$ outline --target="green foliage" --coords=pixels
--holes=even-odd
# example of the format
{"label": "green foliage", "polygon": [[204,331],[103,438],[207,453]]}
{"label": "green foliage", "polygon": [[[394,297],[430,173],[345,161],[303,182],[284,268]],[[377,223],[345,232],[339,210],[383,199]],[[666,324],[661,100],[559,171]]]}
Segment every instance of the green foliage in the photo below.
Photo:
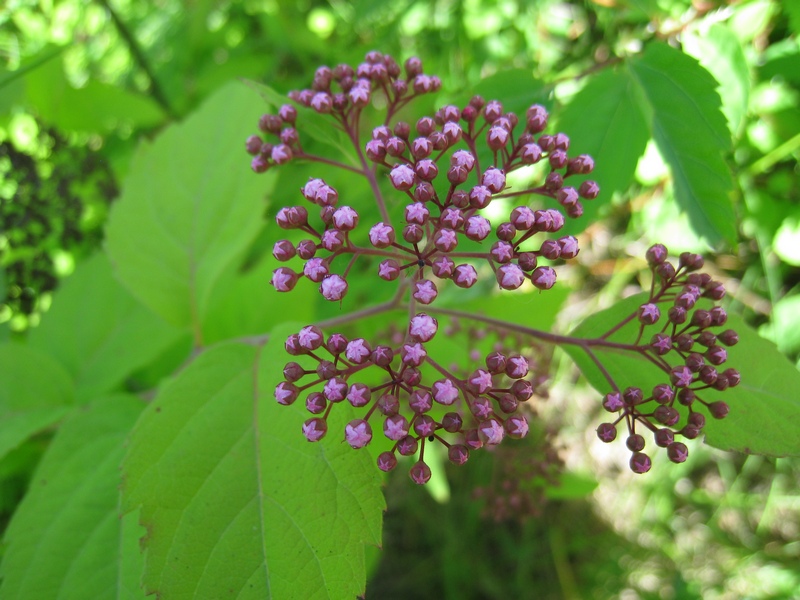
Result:
{"label": "green foliage", "polygon": [[54,598],[75,599],[115,597],[120,584],[117,566],[137,562],[139,553],[135,545],[121,543],[123,523],[118,516],[118,477],[125,441],[142,407],[135,397],[118,394],[102,398],[74,412],[59,429],[35,473],[28,493],[16,512],[5,534],[6,547],[0,573],[4,598]]}
{"label": "green foliage", "polygon": [[297,430],[301,409],[286,411],[275,403],[271,393],[280,377],[284,338],[291,328],[276,329],[266,347],[258,348],[236,344],[222,345],[203,354],[160,392],[134,429],[124,467],[123,510],[141,509],[141,521],[148,530],[144,586],[164,598],[181,597],[201,591],[203,597],[221,597],[235,590],[236,597],[251,598],[277,597],[341,598],[363,593],[365,543],[379,544],[383,501],[378,488],[378,477],[367,454],[353,458],[347,446],[309,445]]}
{"label": "green foliage", "polygon": [[671,169],[677,202],[688,214],[693,228],[713,244],[718,244],[723,241],[733,245],[736,239],[735,218],[731,197],[733,185],[730,170],[724,159],[724,154],[730,151],[730,136],[720,109],[720,103],[713,78],[688,56],[664,44],[650,44],[642,56],[631,61],[629,71],[644,95],[653,137],[664,159]]}
{"label": "green foliage", "polygon": [[[729,416],[719,421],[709,418],[705,427],[706,443],[721,449],[775,457],[800,456],[800,440],[792,434],[800,417],[800,404],[796,392],[800,387],[800,373],[777,349],[774,344],[763,339],[739,317],[731,315],[727,324],[739,334],[740,342],[728,350],[729,364],[734,365],[741,374],[743,383],[722,393],[712,390],[703,391],[703,398],[708,402],[723,400],[732,408]],[[621,389],[630,386],[640,387],[647,393],[655,385],[668,382],[668,375],[640,355],[605,347],[593,347],[592,352],[602,363]],[[647,299],[647,295],[641,294],[626,299],[607,309],[594,314],[585,320],[572,332],[573,336],[590,339],[602,336],[609,330],[609,324],[617,323],[635,312]],[[588,354],[579,346],[568,345],[563,348],[573,359],[592,386],[603,395],[611,391],[608,381]],[[636,338],[639,326],[635,319],[608,337],[610,341],[631,344]],[[646,329],[644,339],[651,335]]]}
{"label": "green foliage", "polygon": [[241,84],[231,84],[219,92],[185,122],[166,129],[155,144],[142,144],[133,159],[122,196],[111,213],[107,229],[107,250],[120,279],[138,299],[176,327],[192,327],[197,341],[201,339],[200,325],[208,309],[209,299],[215,284],[226,268],[240,259],[261,228],[260,218],[264,211],[263,182],[250,176],[246,162],[241,160],[241,143],[253,129],[253,116],[262,109],[257,95]]}
{"label": "green foliage", "polygon": [[[624,588],[650,598],[653,586],[676,597],[798,597],[797,459],[798,454],[798,282],[800,14],[797,3],[757,0],[695,11],[688,0],[635,0],[614,6],[563,0],[484,2],[231,3],[163,1],[158,12],[144,2],[98,3],[65,0],[55,3],[17,2],[0,29],[0,251],[0,594],[4,598],[223,598],[396,598],[510,598],[617,597]],[[706,258],[716,278],[732,283],[726,307],[740,338],[726,363],[742,371],[742,385],[718,395],[732,407],[728,417],[705,427],[707,445],[751,456],[718,453],[697,441],[683,466],[654,463],[653,474],[632,481],[618,472],[615,451],[593,439],[598,419],[597,393],[575,384],[570,366],[554,364],[550,403],[537,403],[536,425],[550,428],[570,467],[546,485],[541,474],[522,482],[542,490],[540,512],[522,523],[487,521],[476,490],[503,489],[498,480],[515,459],[489,453],[458,469],[435,457],[437,493],[411,487],[405,475],[381,477],[368,450],[353,452],[338,436],[349,416],[341,405],[329,417],[331,432],[322,444],[308,444],[300,434],[303,406],[278,407],[271,394],[286,360],[281,341],[299,325],[342,317],[347,306],[323,302],[305,280],[294,294],[277,295],[267,282],[278,264],[269,251],[279,233],[265,213],[300,201],[296,190],[308,176],[325,176],[367,220],[379,220],[363,179],[316,162],[256,177],[248,168],[243,139],[257,131],[258,116],[287,101],[280,91],[305,87],[319,64],[355,63],[374,48],[405,58],[416,53],[444,82],[442,95],[421,100],[426,111],[479,94],[521,114],[533,102],[547,106],[554,124],[571,138],[570,152],[593,155],[596,179],[603,191],[566,230],[581,235],[582,253],[548,293],[501,294],[491,285],[440,297],[444,306],[543,329],[567,330],[597,302],[614,305],[583,320],[572,335],[599,336],[638,307],[641,296],[614,303],[620,292],[641,284],[641,249],[658,240],[680,253],[684,239],[650,239],[640,226],[659,236],[689,228],[716,250]],[[346,135],[313,111],[300,109],[305,149],[360,166]],[[638,357],[596,347],[594,353],[621,386],[661,383],[665,374]],[[367,307],[390,299],[390,285],[378,285],[355,265],[349,299]],[[597,392],[608,392],[608,381],[578,345],[563,346]],[[474,359],[461,338],[440,336],[431,347],[466,363]],[[397,311],[361,319],[353,330],[375,332],[390,325]],[[610,338],[630,342],[637,333],[632,324]],[[388,201],[393,218],[403,205]]]}

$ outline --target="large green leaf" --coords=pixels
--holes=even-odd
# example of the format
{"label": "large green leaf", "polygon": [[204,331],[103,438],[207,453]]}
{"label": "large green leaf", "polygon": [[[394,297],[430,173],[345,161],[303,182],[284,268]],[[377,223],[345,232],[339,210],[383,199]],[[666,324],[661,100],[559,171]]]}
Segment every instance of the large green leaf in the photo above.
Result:
{"label": "large green leaf", "polygon": [[[592,174],[582,179],[591,179],[599,182],[601,193],[597,200],[584,202],[584,215],[581,219],[567,221],[566,229],[573,232],[580,231],[593,222],[601,206],[609,202],[613,193],[626,191],[633,181],[636,166],[645,149],[650,136],[647,106],[642,102],[641,93],[628,69],[606,70],[592,78],[572,99],[564,111],[559,121],[559,130],[570,136],[570,148],[572,152],[592,155],[595,161],[595,168]],[[569,185],[577,185],[570,178]]]}
{"label": "large green leaf", "polygon": [[56,293],[52,309],[45,314],[40,325],[30,332],[30,344],[56,358],[74,377],[78,397],[88,400],[99,393],[109,391],[120,384],[128,375],[148,363],[183,335],[181,331],[169,325],[135,300],[113,276],[110,264],[104,255],[99,254],[81,265]]}
{"label": "large green leaf", "polygon": [[132,396],[116,395],[77,410],[59,429],[33,477],[29,491],[13,516],[4,539],[6,547],[0,572],[2,579],[0,594],[5,599],[57,598],[62,599],[115,598],[119,586],[118,564],[137,563],[139,551],[135,544],[120,545],[122,525],[118,515],[119,466],[122,459],[124,441],[143,406],[141,401]]}
{"label": "large green leaf", "polygon": [[720,98],[716,91],[717,83],[693,58],[663,43],[651,43],[643,55],[630,61],[628,66],[631,74],[641,88],[651,115],[652,134],[660,152],[671,169],[677,202],[689,215],[693,228],[715,246],[724,241],[733,245],[737,238],[736,221],[730,194],[733,188],[732,176],[724,157],[731,149],[731,141],[725,118],[720,109]]}
{"label": "large green leaf", "polygon": [[176,326],[192,325],[197,338],[213,286],[222,273],[236,261],[258,233],[264,208],[264,194],[273,178],[270,174],[257,176],[250,171],[248,157],[243,148],[244,140],[253,131],[261,102],[258,96],[240,82],[224,87],[183,123],[169,128],[151,144],[144,144],[138,149],[124,183],[122,196],[112,210],[107,228],[107,248],[119,278],[144,304]]}
{"label": "large green leaf", "polygon": [[145,589],[161,598],[352,598],[365,590],[364,543],[379,544],[382,502],[378,473],[366,452],[355,452],[335,438],[343,428],[346,410],[333,410],[330,423],[332,433],[320,444],[307,443],[300,431],[305,412],[302,406],[281,407],[272,396],[286,360],[282,344],[289,330],[283,329],[263,348],[231,343],[208,350],[163,389],[136,425],[124,467],[123,497],[125,510],[141,509],[141,523],[147,528]]}
{"label": "large green leaf", "polygon": [[[704,431],[706,443],[722,449],[771,456],[800,456],[800,439],[797,435],[796,425],[800,420],[800,403],[797,392],[800,387],[800,372],[777,349],[774,344],[762,338],[737,315],[729,315],[727,326],[739,332],[740,342],[728,350],[728,361],[724,364],[740,371],[743,382],[738,386],[721,392],[714,390],[702,392],[707,401],[724,400],[730,407],[730,414],[723,420],[707,419]],[[666,374],[638,354],[606,347],[593,346],[592,351],[620,388],[636,386],[649,391],[655,384],[669,382]],[[597,338],[635,311],[647,298],[645,293],[621,301],[610,308],[590,316],[570,334],[585,339]],[[596,365],[580,346],[566,345],[563,349],[571,356],[593,387],[603,394],[611,391],[611,386]],[[609,340],[629,344],[634,342],[639,323],[634,320],[611,336]],[[675,361],[675,356],[671,354],[666,356],[672,364],[682,364]],[[647,340],[655,330],[644,335]]]}
{"label": "large green leaf", "polygon": [[74,390],[69,376],[60,365],[47,355],[23,345],[12,343],[2,343],[0,347],[0,459],[30,436],[54,424],[67,413],[73,401]]}

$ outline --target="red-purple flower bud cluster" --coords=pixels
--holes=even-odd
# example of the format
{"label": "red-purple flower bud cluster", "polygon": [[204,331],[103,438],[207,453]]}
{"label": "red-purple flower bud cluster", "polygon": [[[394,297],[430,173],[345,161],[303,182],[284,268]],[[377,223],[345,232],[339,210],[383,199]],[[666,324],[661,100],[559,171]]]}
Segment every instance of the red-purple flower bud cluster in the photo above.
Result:
{"label": "red-purple flower bud cluster", "polygon": [[[346,402],[364,414],[347,424],[343,433],[345,441],[356,450],[371,443],[374,434],[382,435],[392,442],[391,450],[381,453],[377,460],[379,468],[387,472],[397,465],[397,456],[420,456],[409,474],[416,483],[427,483],[431,471],[424,461],[425,444],[437,441],[446,445],[450,462],[460,465],[467,461],[471,451],[498,444],[506,437],[518,439],[528,435],[528,420],[517,409],[534,394],[529,360],[521,355],[494,351],[485,356],[484,365],[464,375],[452,372],[429,357],[426,345],[438,333],[437,319],[419,312],[411,318],[404,342],[396,345],[373,344],[362,338],[349,339],[338,333],[325,336],[319,328],[309,325],[286,339],[285,348],[291,356],[303,357],[306,367],[294,361],[285,364],[283,381],[275,387],[275,398],[281,404],[288,405],[302,397],[309,412],[313,414],[302,426],[303,435],[311,442],[322,440],[328,430],[327,418],[335,403]],[[374,370],[382,374],[376,384]]]}
{"label": "red-purple flower bud cluster", "polygon": [[624,421],[628,432],[626,443],[632,454],[630,466],[634,472],[643,473],[651,468],[651,460],[643,451],[646,439],[637,432],[637,425],[653,432],[656,446],[666,448],[669,459],[677,463],[684,462],[689,454],[687,446],[675,438],[694,439],[699,436],[706,422],[704,411],[715,419],[723,419],[730,410],[726,402],[710,399],[714,394],[739,385],[741,378],[737,369],[723,367],[727,357],[727,348],[739,342],[735,330],[725,328],[727,312],[712,302],[722,299],[725,293],[723,285],[704,273],[695,272],[703,267],[703,258],[698,254],[682,253],[677,265],[668,261],[668,250],[660,243],[647,250],[647,259],[655,278],[649,301],[641,306],[631,318],[639,322],[639,333],[635,350],[647,357],[664,372],[665,380],[648,391],[635,387],[610,392],[603,398],[603,407],[609,412],[619,414],[615,421],[601,424],[596,432],[603,442],[612,442],[617,436],[617,426]]}

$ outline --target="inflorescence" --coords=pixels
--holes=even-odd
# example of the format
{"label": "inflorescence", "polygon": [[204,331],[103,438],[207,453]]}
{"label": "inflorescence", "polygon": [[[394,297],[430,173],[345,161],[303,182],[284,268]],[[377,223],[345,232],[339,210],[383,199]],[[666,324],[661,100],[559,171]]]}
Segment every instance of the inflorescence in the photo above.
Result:
{"label": "inflorescence", "polygon": [[[395,285],[395,299],[380,311],[407,308],[407,327],[393,344],[325,332],[313,324],[286,339],[286,353],[303,360],[289,362],[274,395],[280,404],[291,404],[302,395],[311,417],[301,427],[308,441],[318,441],[328,433],[327,419],[334,404],[346,401],[364,414],[346,425],[343,437],[353,449],[369,445],[377,428],[393,445],[376,459],[385,472],[397,466],[397,456],[420,456],[409,472],[415,483],[427,483],[431,472],[424,460],[425,443],[444,443],[451,462],[463,465],[472,450],[528,434],[530,409],[522,410],[536,390],[526,349],[536,340],[583,345],[585,341],[538,331],[432,305],[443,287],[470,288],[485,274],[492,274],[499,289],[510,291],[530,286],[547,291],[557,282],[553,262],[578,256],[578,239],[560,233],[566,218],[583,215],[583,201],[596,198],[600,189],[594,181],[584,181],[577,187],[567,185],[571,176],[591,174],[595,162],[587,155],[568,156],[570,140],[564,133],[547,134],[548,114],[543,106],[531,105],[523,117],[504,110],[502,103],[475,96],[463,107],[448,105],[410,125],[393,117],[414,98],[440,89],[440,79],[423,73],[421,61],[411,57],[401,68],[391,57],[372,51],[359,66],[319,67],[310,88],[288,94],[300,107],[287,103],[259,120],[260,135],[249,136],[245,145],[257,174],[295,159],[321,162],[359,173],[369,181],[382,220],[364,224],[359,209],[340,201],[340,191],[320,178],[312,178],[299,190],[306,203],[317,207],[319,219],[312,218],[306,204],[282,207],[275,217],[280,229],[298,231],[299,243],[284,238],[274,243],[273,256],[288,265],[274,270],[271,283],[278,292],[291,292],[303,277],[313,283],[326,300],[343,303],[348,291],[348,276],[356,260],[372,261],[378,279]],[[718,419],[728,412],[726,404],[701,400],[707,388],[723,389],[738,384],[738,373],[716,369],[726,360],[724,345],[736,343],[734,332],[711,333],[726,320],[722,308],[692,310],[701,296],[720,299],[722,286],[695,272],[703,260],[695,255],[683,255],[677,269],[668,263],[664,246],[653,246],[647,256],[662,284],[636,315],[643,329],[662,322],[658,303],[675,302],[664,325],[648,344],[633,343],[629,349],[645,355],[670,375],[648,398],[636,387],[607,393],[602,406],[620,416],[597,430],[601,439],[611,442],[621,421],[627,423],[632,470],[643,473],[651,467],[636,423],[653,431],[674,462],[686,459],[686,447],[673,436],[697,437],[705,420],[695,409],[702,404]],[[440,332],[436,314],[474,319],[502,331],[528,334],[530,342],[510,349],[498,347],[482,355],[482,364],[462,373],[429,354],[431,340]],[[296,124],[306,109],[326,116],[351,139],[361,164],[358,168],[305,152]],[[514,191],[508,187],[507,174],[527,165],[541,165],[541,184]],[[362,144],[363,109],[379,96],[386,116]],[[507,219],[493,226],[485,209],[501,198],[525,200],[507,210]],[[689,422],[679,430],[675,401],[689,408]],[[393,224],[388,208],[404,202],[403,223]],[[550,207],[531,205],[531,196],[543,197]],[[666,358],[676,354],[683,362],[673,368]],[[652,401],[659,405],[650,413],[644,406]],[[383,190],[393,193],[387,202]]]}

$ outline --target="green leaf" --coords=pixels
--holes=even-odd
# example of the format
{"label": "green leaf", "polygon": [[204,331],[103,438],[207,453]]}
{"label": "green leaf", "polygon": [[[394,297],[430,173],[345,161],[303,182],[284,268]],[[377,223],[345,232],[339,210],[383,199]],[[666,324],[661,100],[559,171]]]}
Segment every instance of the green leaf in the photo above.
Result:
{"label": "green leaf", "polygon": [[727,25],[717,23],[705,28],[688,29],[684,34],[682,41],[684,51],[698,60],[715,78],[719,83],[718,89],[722,102],[722,110],[726,117],[731,134],[736,135],[742,124],[748,110],[750,85],[750,73],[740,41]]}
{"label": "green leaf", "polygon": [[3,342],[0,346],[0,459],[30,436],[54,424],[67,413],[73,401],[74,391],[69,375],[51,358],[35,350],[19,344]]}
{"label": "green leaf", "polygon": [[139,552],[135,545],[120,556],[121,525],[118,515],[119,466],[122,459],[125,439],[144,404],[133,396],[117,395],[78,410],[60,428],[33,477],[29,490],[10,522],[4,541],[6,547],[0,572],[3,581],[0,594],[5,599],[57,598],[61,599],[114,598],[118,585],[117,563],[136,562]]}
{"label": "green leaf", "polygon": [[29,345],[55,357],[72,375],[76,384],[76,396],[86,400],[115,388],[131,373],[147,364],[177,340],[183,332],[172,327],[135,300],[130,294],[113,276],[111,266],[104,255],[99,254],[80,265],[55,295],[53,306],[43,317],[41,324],[30,332]]}
{"label": "green leaf", "polygon": [[206,343],[237,337],[262,334],[269,331],[274,327],[286,321],[287,315],[300,322],[312,322],[314,318],[314,309],[318,295],[311,290],[298,290],[293,293],[280,293],[268,284],[271,278],[272,271],[282,265],[267,253],[256,266],[246,272],[227,273],[219,282],[212,295],[208,312],[203,324],[203,336]]}
{"label": "green leaf", "polygon": [[160,107],[152,98],[127,91],[121,87],[107,84],[91,79],[82,88],[76,89],[66,80],[62,60],[47,60],[39,64],[25,76],[26,97],[44,121],[57,125],[62,130],[86,132],[102,132],[111,131],[123,125],[139,128],[151,128],[165,121],[166,116]]}
{"label": "green leaf", "polygon": [[[741,373],[742,384],[724,391],[709,390],[702,393],[703,399],[709,402],[723,400],[730,406],[730,414],[719,421],[709,417],[703,430],[706,443],[721,449],[776,457],[800,455],[800,438],[796,433],[796,425],[800,420],[800,401],[796,392],[800,387],[800,372],[776,348],[774,344],[762,338],[737,315],[729,315],[726,327],[738,332],[740,340],[738,344],[728,349],[728,359],[724,368],[733,367]],[[638,354],[606,347],[592,346],[593,351],[620,389],[630,386],[641,387],[647,394],[655,384],[668,382],[668,375]],[[647,300],[647,294],[639,294],[618,303],[610,308],[590,316],[572,332],[572,336],[588,339],[598,337],[632,313]],[[596,365],[580,347],[569,345],[563,348],[573,359],[592,386],[602,394],[609,393],[611,386]],[[630,344],[635,341],[639,323],[634,320],[611,336],[608,340]],[[671,354],[666,357],[673,364],[682,364]],[[648,339],[656,330],[645,332],[643,339]]]}
{"label": "green leaf", "polygon": [[239,598],[352,598],[365,590],[364,544],[379,544],[382,502],[378,472],[367,452],[355,452],[340,441],[348,410],[341,405],[330,414],[328,437],[316,445],[305,441],[300,428],[307,415],[302,406],[281,407],[272,396],[286,359],[282,345],[287,334],[297,329],[282,328],[263,349],[231,343],[204,352],[161,391],[136,425],[124,467],[124,510],[140,508],[142,524],[147,528],[145,588],[164,600],[187,597],[222,598],[232,594]]}
{"label": "green leaf", "polygon": [[143,303],[178,328],[192,325],[198,338],[200,323],[207,310],[211,290],[222,273],[237,261],[260,229],[266,189],[270,187],[272,175],[256,176],[250,171],[242,143],[255,127],[254,117],[261,103],[257,95],[239,82],[223,88],[182,124],[171,126],[151,144],[143,144],[136,154],[124,184],[122,196],[112,209],[106,232],[107,248],[119,278]]}
{"label": "green leaf", "polygon": [[732,176],[723,156],[731,150],[730,136],[724,116],[720,109],[720,100],[713,77],[692,58],[662,43],[651,43],[643,55],[630,61],[629,70],[641,89],[651,113],[653,137],[661,154],[671,169],[677,202],[689,215],[694,229],[711,243],[717,245],[724,241],[733,246],[737,240],[736,220],[730,195],[733,188]]}
{"label": "green leaf", "polygon": [[[572,99],[565,109],[559,121],[559,130],[570,136],[570,149],[576,153],[591,155],[595,160],[595,169],[590,175],[580,179],[593,179],[600,185],[601,194],[596,200],[583,202],[584,214],[580,219],[567,221],[566,226],[571,232],[579,232],[594,221],[601,207],[609,202],[613,194],[625,192],[633,181],[637,163],[643,154],[650,136],[648,115],[636,82],[627,69],[608,70],[592,77],[589,81]],[[569,185],[579,185],[571,180]]]}

